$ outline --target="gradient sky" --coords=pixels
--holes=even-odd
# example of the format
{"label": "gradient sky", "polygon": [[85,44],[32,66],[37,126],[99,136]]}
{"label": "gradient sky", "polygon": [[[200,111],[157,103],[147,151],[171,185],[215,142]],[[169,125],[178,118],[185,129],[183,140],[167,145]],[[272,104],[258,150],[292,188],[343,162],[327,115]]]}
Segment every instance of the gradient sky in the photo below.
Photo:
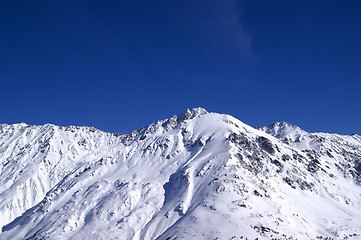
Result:
{"label": "gradient sky", "polygon": [[0,122],[9,124],[23,122],[30,124],[83,125],[92,126],[105,131],[128,133],[158,120],[182,113],[188,108],[201,106],[209,111],[229,114],[252,126],[268,125],[276,121],[286,121],[299,126],[309,132],[319,131],[346,134],[361,133],[361,1],[311,0],[294,1],[264,0],[158,0],[101,1],[83,0],[24,0],[0,0]]}

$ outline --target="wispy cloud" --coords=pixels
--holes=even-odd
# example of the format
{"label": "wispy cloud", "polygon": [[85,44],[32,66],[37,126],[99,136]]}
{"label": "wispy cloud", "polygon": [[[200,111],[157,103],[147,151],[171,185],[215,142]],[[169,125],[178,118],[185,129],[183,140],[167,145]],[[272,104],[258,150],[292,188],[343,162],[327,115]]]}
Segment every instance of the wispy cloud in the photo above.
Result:
{"label": "wispy cloud", "polygon": [[234,47],[248,60],[254,60],[255,56],[252,47],[252,35],[246,28],[242,20],[242,7],[239,0],[216,0],[217,4],[217,13],[220,23],[221,30],[224,38]]}

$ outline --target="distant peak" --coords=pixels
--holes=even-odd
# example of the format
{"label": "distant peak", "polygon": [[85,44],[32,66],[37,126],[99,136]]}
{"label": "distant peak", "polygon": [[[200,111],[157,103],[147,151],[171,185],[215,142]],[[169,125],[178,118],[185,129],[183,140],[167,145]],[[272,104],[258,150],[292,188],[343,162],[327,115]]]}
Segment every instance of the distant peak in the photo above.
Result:
{"label": "distant peak", "polygon": [[283,138],[289,138],[293,141],[299,137],[299,136],[306,135],[307,133],[299,127],[295,125],[283,121],[281,122],[276,122],[268,126],[264,126],[256,128],[267,133],[275,137],[280,139]]}
{"label": "distant peak", "polygon": [[263,126],[257,127],[257,129],[266,130],[270,130],[287,129],[291,129],[304,131],[302,129],[295,125],[291,124],[287,122],[281,121],[283,122],[274,122],[274,123],[267,126]]}
{"label": "distant peak", "polygon": [[280,122],[276,122],[268,126],[268,128],[273,128],[277,127],[282,128],[286,128],[301,129],[297,126],[284,121]]}

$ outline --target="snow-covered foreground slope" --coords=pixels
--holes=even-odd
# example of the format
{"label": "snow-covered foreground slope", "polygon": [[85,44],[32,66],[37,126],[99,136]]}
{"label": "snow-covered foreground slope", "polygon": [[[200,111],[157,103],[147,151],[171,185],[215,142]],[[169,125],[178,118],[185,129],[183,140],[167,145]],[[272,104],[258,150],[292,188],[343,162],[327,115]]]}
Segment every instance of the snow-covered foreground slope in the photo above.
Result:
{"label": "snow-covered foreground slope", "polygon": [[0,239],[248,239],[361,239],[361,137],[357,135],[348,136],[320,133],[308,133],[295,126],[285,123],[276,123],[270,126],[255,129],[230,116],[207,112],[200,107],[166,120],[158,121],[147,127],[127,135],[107,133],[88,127],[29,126],[25,124],[0,125],[0,225],[2,229]]}

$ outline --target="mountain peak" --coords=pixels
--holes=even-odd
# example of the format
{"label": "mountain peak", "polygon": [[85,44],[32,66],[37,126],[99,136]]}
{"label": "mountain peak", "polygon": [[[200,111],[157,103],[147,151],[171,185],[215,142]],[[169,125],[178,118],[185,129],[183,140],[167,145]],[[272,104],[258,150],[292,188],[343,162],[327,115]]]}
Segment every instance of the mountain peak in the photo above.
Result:
{"label": "mountain peak", "polygon": [[182,114],[177,117],[181,120],[185,120],[192,119],[197,117],[208,113],[208,111],[203,108],[199,107],[196,108],[188,109]]}
{"label": "mountain peak", "polygon": [[295,125],[283,121],[281,122],[276,122],[268,126],[263,126],[256,128],[267,133],[279,139],[287,138],[288,139],[292,141],[294,141],[301,136],[302,136],[308,133],[299,127]]}

